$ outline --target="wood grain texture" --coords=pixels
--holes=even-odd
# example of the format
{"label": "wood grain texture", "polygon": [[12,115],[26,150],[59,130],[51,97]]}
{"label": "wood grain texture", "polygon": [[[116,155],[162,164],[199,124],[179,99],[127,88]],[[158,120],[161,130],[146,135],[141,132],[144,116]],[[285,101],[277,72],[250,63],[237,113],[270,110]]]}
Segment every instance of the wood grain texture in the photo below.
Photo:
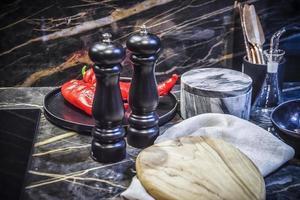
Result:
{"label": "wood grain texture", "polygon": [[221,140],[204,137],[182,137],[175,140],[171,140],[156,144],[142,151],[137,157],[136,164],[137,175],[142,184],[150,195],[159,200],[169,200],[226,199],[240,200],[249,199],[265,199],[265,189],[264,180],[256,167],[246,156],[233,146]]}

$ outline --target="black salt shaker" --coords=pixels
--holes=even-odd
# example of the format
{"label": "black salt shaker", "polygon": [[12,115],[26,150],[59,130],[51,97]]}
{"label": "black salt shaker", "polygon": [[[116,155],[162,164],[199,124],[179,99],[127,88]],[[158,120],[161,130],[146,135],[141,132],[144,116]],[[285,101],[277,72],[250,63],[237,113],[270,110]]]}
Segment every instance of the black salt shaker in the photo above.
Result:
{"label": "black salt shaker", "polygon": [[91,150],[91,157],[98,162],[107,163],[120,161],[126,157],[126,143],[124,139],[125,131],[122,125],[122,120],[124,116],[124,110],[119,83],[120,72],[122,67],[120,64],[125,57],[125,49],[120,44],[111,42],[111,36],[108,32],[102,35],[104,38],[102,42],[94,44],[89,50],[89,57],[94,62],[93,69],[95,73],[97,81],[95,94],[93,103],[92,112],[95,122],[95,126],[92,131],[92,137],[93,135]]}
{"label": "black salt shaker", "polygon": [[127,48],[132,52],[131,60],[134,66],[134,70],[129,95],[129,105],[132,111],[128,120],[129,125],[127,131],[127,141],[129,145],[138,148],[144,148],[153,144],[154,141],[159,134],[159,129],[158,124],[159,118],[156,112],[159,98],[157,88],[157,84],[154,72],[155,72],[155,65],[161,45],[160,39],[155,35],[148,32],[145,26],[143,26],[140,32],[131,36],[126,43]]}

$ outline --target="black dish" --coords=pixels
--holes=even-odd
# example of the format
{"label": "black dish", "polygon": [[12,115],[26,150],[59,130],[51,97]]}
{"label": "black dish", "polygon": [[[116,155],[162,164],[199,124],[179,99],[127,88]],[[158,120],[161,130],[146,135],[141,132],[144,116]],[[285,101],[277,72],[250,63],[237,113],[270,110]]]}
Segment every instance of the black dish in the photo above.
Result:
{"label": "black dish", "polygon": [[294,148],[296,153],[295,157],[300,157],[300,99],[296,99],[296,100],[287,101],[287,102],[281,104],[275,108],[271,115],[271,120],[274,126],[276,131],[283,140],[288,144]]}
{"label": "black dish", "polygon": [[[66,101],[64,99],[61,93],[60,88],[57,88],[47,94],[44,99],[44,114],[47,119],[54,124],[60,127],[75,131],[79,133],[85,134],[89,134],[94,126],[94,119],[83,112]],[[166,123],[171,120],[175,116],[176,112],[177,104],[178,104],[175,96],[171,93],[165,96],[160,97],[158,106],[157,110],[159,117],[159,124],[160,126]],[[125,127],[127,124],[127,119],[130,113],[126,112],[125,115],[125,119],[123,123]]]}

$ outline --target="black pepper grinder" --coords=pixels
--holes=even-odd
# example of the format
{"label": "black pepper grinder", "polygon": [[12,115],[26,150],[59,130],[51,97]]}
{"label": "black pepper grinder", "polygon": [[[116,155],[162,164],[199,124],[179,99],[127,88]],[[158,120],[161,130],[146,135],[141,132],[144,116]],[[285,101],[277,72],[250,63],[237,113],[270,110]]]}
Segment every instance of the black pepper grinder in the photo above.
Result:
{"label": "black pepper grinder", "polygon": [[157,88],[157,84],[154,72],[155,72],[155,65],[161,45],[160,39],[155,35],[148,32],[145,26],[143,26],[140,32],[131,36],[126,44],[127,48],[132,52],[131,60],[134,67],[134,71],[131,85],[129,93],[129,105],[132,111],[128,120],[129,125],[127,131],[127,141],[129,145],[138,148],[144,148],[152,145],[159,134],[159,129],[158,124],[159,118],[156,112],[159,98]]}
{"label": "black pepper grinder", "polygon": [[92,113],[95,120],[95,126],[92,131],[92,137],[93,135],[91,150],[91,157],[98,162],[107,163],[120,161],[126,157],[126,143],[124,139],[125,131],[122,125],[122,120],[124,116],[124,110],[119,83],[120,72],[122,67],[120,64],[125,57],[125,49],[119,44],[111,42],[111,34],[105,33],[103,36],[103,42],[94,44],[89,50],[89,57],[94,62],[93,69],[95,73],[97,81],[95,94],[92,109]]}

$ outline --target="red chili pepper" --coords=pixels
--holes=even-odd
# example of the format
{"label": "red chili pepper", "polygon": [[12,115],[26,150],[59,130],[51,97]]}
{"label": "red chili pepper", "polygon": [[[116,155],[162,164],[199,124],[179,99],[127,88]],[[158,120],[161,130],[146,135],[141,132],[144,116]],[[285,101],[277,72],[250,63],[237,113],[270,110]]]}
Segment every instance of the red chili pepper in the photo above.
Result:
{"label": "red chili pepper", "polygon": [[158,90],[159,96],[163,96],[168,94],[172,89],[176,83],[179,77],[177,74],[172,74],[172,77],[165,81],[159,84],[158,85]]}

